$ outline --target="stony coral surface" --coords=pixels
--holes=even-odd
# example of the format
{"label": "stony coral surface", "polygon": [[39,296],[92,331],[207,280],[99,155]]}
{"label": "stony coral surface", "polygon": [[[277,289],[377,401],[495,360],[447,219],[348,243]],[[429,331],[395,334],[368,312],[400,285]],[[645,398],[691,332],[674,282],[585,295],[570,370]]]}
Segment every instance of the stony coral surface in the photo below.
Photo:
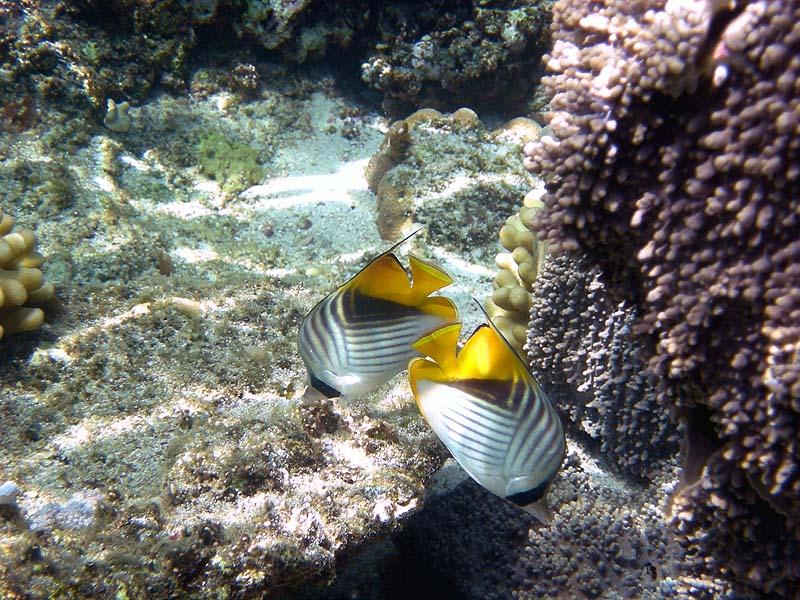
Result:
{"label": "stony coral surface", "polygon": [[793,548],[800,538],[800,370],[797,357],[800,344],[800,202],[800,116],[800,6],[795,2],[736,2],[668,1],[642,2],[565,0],[555,4],[553,49],[547,63],[552,75],[544,80],[553,98],[552,136],[527,147],[527,166],[550,177],[537,227],[553,251],[584,253],[603,272],[612,294],[632,301],[642,311],[635,330],[653,339],[650,368],[676,386],[695,391],[678,402],[680,406],[702,405],[710,409],[712,449],[704,476],[678,499],[677,521],[690,549],[709,557],[704,565],[758,591],[788,594],[800,581],[797,557],[776,550],[763,525],[768,521],[781,527],[783,548]]}

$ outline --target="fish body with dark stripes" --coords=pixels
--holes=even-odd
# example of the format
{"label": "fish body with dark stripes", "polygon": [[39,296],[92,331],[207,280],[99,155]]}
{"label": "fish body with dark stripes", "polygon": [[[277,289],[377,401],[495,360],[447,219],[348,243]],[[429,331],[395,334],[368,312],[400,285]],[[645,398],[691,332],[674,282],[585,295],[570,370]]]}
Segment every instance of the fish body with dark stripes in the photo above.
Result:
{"label": "fish body with dark stripes", "polygon": [[351,279],[320,301],[302,321],[298,335],[298,347],[308,373],[309,384],[304,397],[355,397],[372,391],[406,368],[410,359],[421,355],[411,344],[433,329],[457,319],[456,307],[450,299],[430,295],[453,281],[440,267],[409,254],[411,277],[393,252],[399,243],[374,259]]}
{"label": "fish body with dark stripes", "polygon": [[520,506],[543,523],[549,522],[550,514],[544,496],[561,467],[566,450],[566,440],[560,419],[553,405],[529,371],[526,365],[493,325],[481,325],[472,334],[461,351],[456,353],[461,323],[452,323],[436,329],[416,342],[413,346],[428,358],[413,359],[409,366],[410,385],[422,415],[456,460],[472,479],[491,492]]}

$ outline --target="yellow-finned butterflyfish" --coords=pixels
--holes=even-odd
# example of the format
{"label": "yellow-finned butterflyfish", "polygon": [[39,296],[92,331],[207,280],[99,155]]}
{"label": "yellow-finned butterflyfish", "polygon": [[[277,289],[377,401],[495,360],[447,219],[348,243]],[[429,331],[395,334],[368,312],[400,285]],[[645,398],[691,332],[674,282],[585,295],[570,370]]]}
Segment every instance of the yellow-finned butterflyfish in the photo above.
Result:
{"label": "yellow-finned butterflyfish", "polygon": [[440,268],[413,255],[409,255],[411,278],[393,252],[408,237],[377,257],[347,282],[320,301],[302,321],[298,335],[298,347],[308,373],[310,385],[306,397],[314,390],[328,397],[361,395],[375,389],[406,368],[410,359],[421,355],[411,346],[417,339],[438,326],[457,320],[456,306],[447,298],[430,294],[452,283],[452,279]]}
{"label": "yellow-finned butterflyfish", "polygon": [[550,517],[544,497],[561,466],[566,450],[565,434],[556,410],[525,364],[494,326],[482,325],[475,330],[458,354],[456,348],[462,323],[452,323],[430,332],[415,343],[413,347],[429,358],[414,358],[409,365],[409,380],[420,411],[430,426],[468,475],[487,490],[520,506],[542,522],[548,522]]}

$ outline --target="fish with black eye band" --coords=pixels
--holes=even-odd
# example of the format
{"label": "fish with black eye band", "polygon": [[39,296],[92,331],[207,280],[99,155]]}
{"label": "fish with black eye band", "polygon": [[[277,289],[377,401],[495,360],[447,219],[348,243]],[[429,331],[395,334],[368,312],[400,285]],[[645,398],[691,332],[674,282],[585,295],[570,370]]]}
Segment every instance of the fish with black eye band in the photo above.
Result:
{"label": "fish with black eye band", "polygon": [[421,355],[413,346],[415,341],[437,327],[457,320],[457,310],[451,299],[430,295],[454,281],[440,268],[411,254],[409,258],[411,278],[395,254],[395,249],[416,233],[414,232],[378,256],[348,281],[321,300],[302,321],[298,335],[298,347],[308,373],[309,384],[304,397],[355,397],[372,391],[406,368],[410,359]]}
{"label": "fish with black eye band", "polygon": [[456,460],[472,479],[491,492],[520,506],[544,524],[550,521],[551,516],[544,497],[561,466],[566,450],[565,434],[557,412],[522,360],[490,321],[476,328],[459,353],[457,347],[461,323],[447,324],[425,335],[414,344],[414,348],[427,357],[414,359],[409,364],[409,380],[420,411],[428,423]]}

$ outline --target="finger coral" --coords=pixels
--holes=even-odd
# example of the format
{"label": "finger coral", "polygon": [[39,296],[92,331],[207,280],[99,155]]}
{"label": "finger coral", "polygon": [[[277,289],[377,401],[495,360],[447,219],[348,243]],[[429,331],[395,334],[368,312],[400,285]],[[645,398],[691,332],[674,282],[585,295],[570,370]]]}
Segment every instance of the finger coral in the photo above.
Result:
{"label": "finger coral", "polygon": [[19,229],[12,231],[14,220],[0,209],[0,267],[0,335],[32,330],[41,326],[44,318],[44,312],[35,306],[52,298],[54,291],[52,284],[45,282],[40,267],[42,263],[42,256],[34,250],[36,238],[30,229]]}
{"label": "finger coral", "polygon": [[[672,387],[693,390],[675,403],[686,421],[688,437],[706,436],[707,444],[687,444],[687,465],[697,463],[675,505],[678,528],[697,571],[717,573],[754,592],[790,595],[800,583],[800,365],[800,240],[800,96],[798,90],[800,67],[800,7],[796,2],[713,2],[666,0],[647,2],[561,0],[554,7],[554,45],[544,83],[552,97],[551,136],[526,146],[527,166],[548,176],[547,195],[534,224],[554,252],[582,253],[601,272],[612,296],[630,301],[639,312],[633,330],[652,339],[649,367]],[[693,449],[705,446],[709,449],[699,456]]]}
{"label": "finger coral", "polygon": [[533,285],[544,263],[546,252],[545,244],[538,240],[530,228],[530,224],[536,211],[541,207],[539,190],[532,190],[525,197],[519,212],[509,217],[499,233],[500,242],[507,251],[499,253],[496,258],[496,263],[500,270],[494,279],[492,296],[485,301],[485,307],[489,315],[508,341],[521,353],[527,337],[527,325],[529,320]]}

